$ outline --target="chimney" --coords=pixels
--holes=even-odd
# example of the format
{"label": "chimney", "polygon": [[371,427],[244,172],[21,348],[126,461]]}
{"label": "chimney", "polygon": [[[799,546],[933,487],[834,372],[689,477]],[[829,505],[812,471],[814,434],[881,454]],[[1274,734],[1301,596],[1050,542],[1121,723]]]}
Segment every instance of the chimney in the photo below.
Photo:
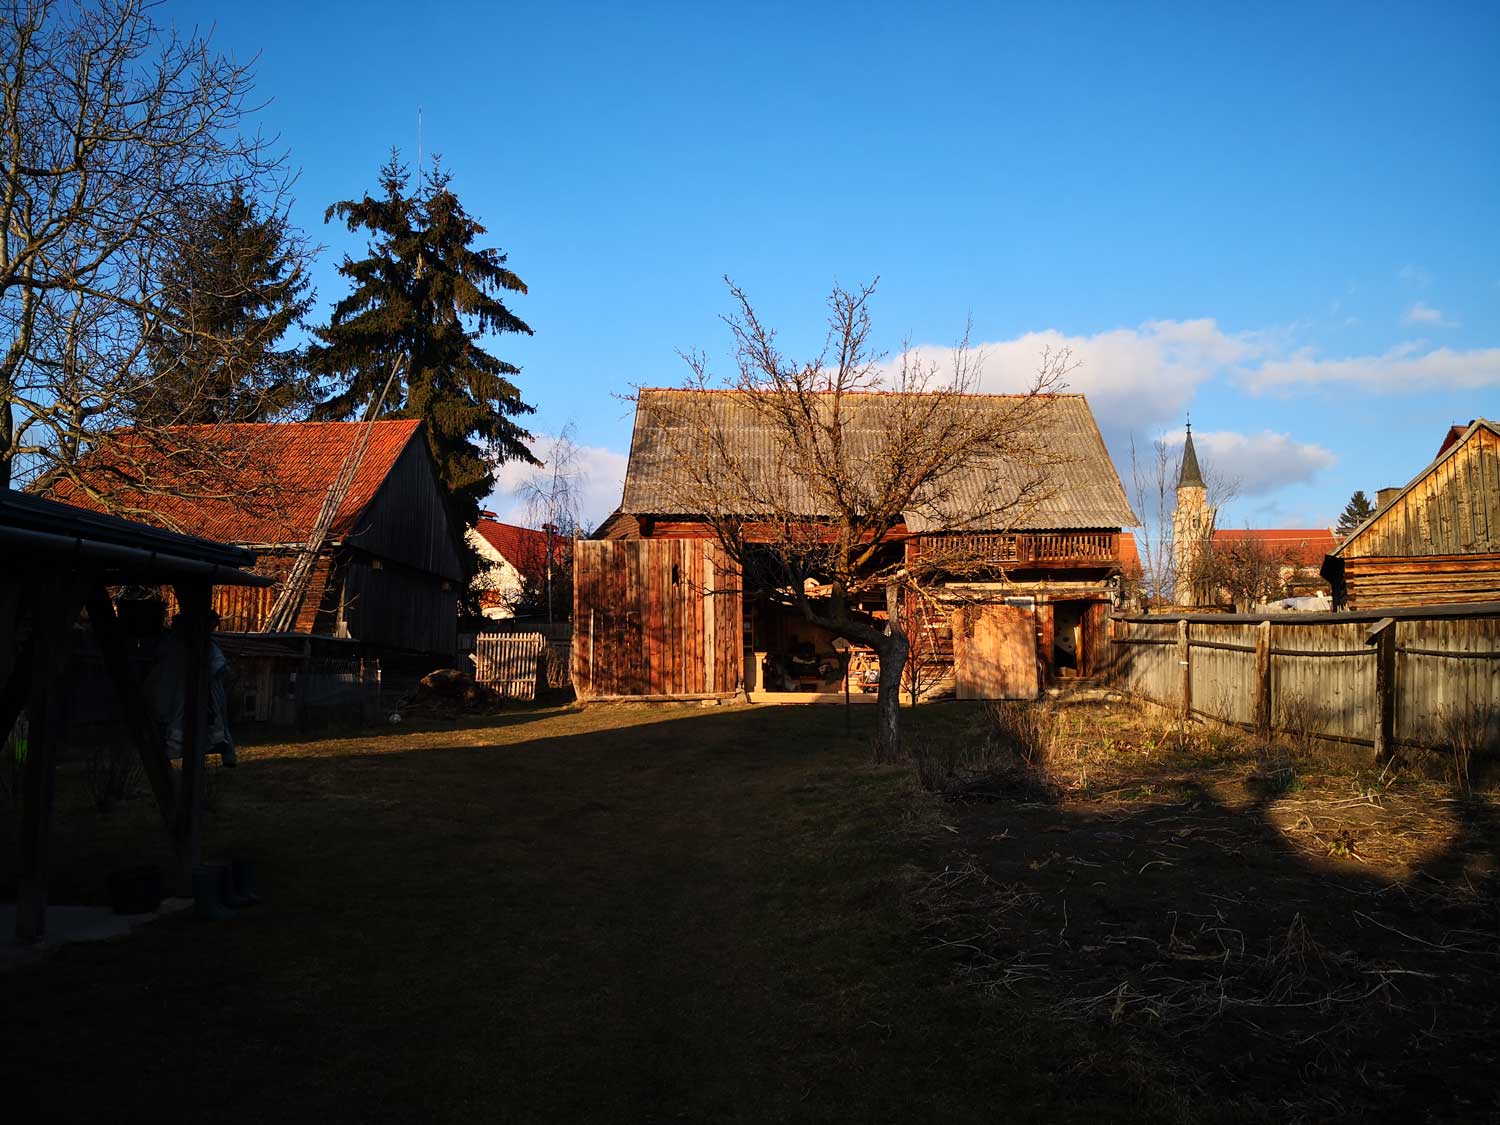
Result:
{"label": "chimney", "polygon": [[1383,511],[1391,500],[1401,491],[1401,487],[1388,487],[1377,490],[1376,512]]}

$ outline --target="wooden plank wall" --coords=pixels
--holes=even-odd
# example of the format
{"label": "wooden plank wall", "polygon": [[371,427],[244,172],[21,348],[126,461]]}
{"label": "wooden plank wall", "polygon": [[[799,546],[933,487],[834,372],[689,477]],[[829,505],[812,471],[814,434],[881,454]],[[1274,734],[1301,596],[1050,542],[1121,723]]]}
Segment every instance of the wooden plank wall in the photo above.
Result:
{"label": "wooden plank wall", "polygon": [[1500,601],[1500,553],[1405,558],[1357,557],[1344,559],[1345,586],[1349,609],[1357,610],[1463,602]]}
{"label": "wooden plank wall", "polygon": [[646,539],[582,541],[575,548],[572,680],[580,700],[620,698],[671,699],[733,694],[742,679],[742,600],[737,569],[720,545],[702,540]]}
{"label": "wooden plank wall", "polygon": [[[1273,621],[1258,643],[1259,625],[1240,621],[1188,622],[1191,705],[1195,714],[1242,726],[1254,726],[1258,686],[1256,644],[1269,645],[1269,721],[1274,729],[1303,729],[1332,740],[1373,747],[1381,712],[1377,686],[1377,646],[1366,642],[1375,624],[1371,620],[1331,621],[1321,615],[1308,623]],[[1500,740],[1500,615],[1468,617],[1398,618],[1395,622],[1393,702],[1395,745],[1435,748],[1444,745],[1456,722],[1475,721]],[[1179,618],[1118,619],[1113,623],[1114,676],[1122,689],[1178,710],[1182,707]]]}
{"label": "wooden plank wall", "polygon": [[1435,556],[1500,552],[1500,438],[1482,426],[1461,445],[1342,549],[1343,558]]}

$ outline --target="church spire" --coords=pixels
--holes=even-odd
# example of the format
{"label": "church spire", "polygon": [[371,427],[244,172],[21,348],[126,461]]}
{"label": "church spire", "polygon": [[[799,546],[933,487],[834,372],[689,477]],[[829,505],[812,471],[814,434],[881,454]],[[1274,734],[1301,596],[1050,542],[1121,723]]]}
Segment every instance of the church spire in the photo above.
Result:
{"label": "church spire", "polygon": [[1179,490],[1184,487],[1205,487],[1196,455],[1192,437],[1190,419],[1189,415],[1178,486]]}

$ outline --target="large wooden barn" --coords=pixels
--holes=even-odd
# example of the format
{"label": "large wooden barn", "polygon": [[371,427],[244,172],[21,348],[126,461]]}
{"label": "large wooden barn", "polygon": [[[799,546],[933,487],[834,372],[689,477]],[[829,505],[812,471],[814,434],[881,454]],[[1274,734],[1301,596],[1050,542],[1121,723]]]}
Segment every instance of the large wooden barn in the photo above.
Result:
{"label": "large wooden barn", "polygon": [[1324,561],[1323,574],[1333,586],[1336,607],[1360,610],[1391,607],[1500,600],[1500,426],[1482,417],[1447,434],[1436,458],[1402,489],[1382,491],[1376,512],[1352,532]]}
{"label": "large wooden barn", "polygon": [[[604,542],[581,544],[575,557],[574,682],[582,698],[686,698],[748,692],[754,700],[840,695],[852,662],[842,641],[753,590],[741,591],[738,572],[713,539],[705,513],[688,510],[674,485],[670,435],[662,432],[683,416],[669,396],[702,392],[648,390],[640,393],[621,507],[596,533]],[[1087,676],[1103,668],[1107,651],[1107,607],[1119,589],[1121,528],[1137,523],[1086,400],[1080,395],[1056,395],[1045,404],[1031,435],[1050,471],[1046,495],[1030,505],[1022,527],[985,527],[966,522],[962,532],[949,532],[930,512],[910,511],[883,549],[909,561],[959,555],[986,562],[959,575],[936,573],[918,594],[908,591],[903,609],[919,694],[987,698],[1034,698],[1050,678]],[[1013,466],[974,465],[952,491],[960,504],[1015,489]],[[722,431],[743,445],[736,455],[763,459],[769,472],[779,464],[780,448],[751,417],[727,417]],[[975,410],[1004,408],[1008,396],[975,395],[970,402]],[[860,408],[877,413],[898,401],[895,396],[867,395]],[[707,408],[733,412],[733,396],[718,395]]]}

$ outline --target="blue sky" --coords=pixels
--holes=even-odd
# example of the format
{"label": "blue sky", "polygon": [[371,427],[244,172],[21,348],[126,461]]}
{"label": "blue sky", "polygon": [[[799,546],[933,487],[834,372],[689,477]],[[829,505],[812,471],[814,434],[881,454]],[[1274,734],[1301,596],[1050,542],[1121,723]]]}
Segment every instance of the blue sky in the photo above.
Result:
{"label": "blue sky", "polygon": [[[521,385],[543,434],[573,422],[591,473],[586,514],[597,521],[615,505],[630,430],[629,387],[677,383],[686,373],[677,352],[697,347],[726,358],[724,273],[745,286],[792,355],[815,349],[829,285],[881,278],[874,310],[881,346],[951,344],[972,315],[975,340],[987,345],[986,385],[999,391],[1022,381],[1045,343],[1066,343],[1082,362],[1071,383],[1088,396],[1125,478],[1130,435],[1145,443],[1192,412],[1201,454],[1242,483],[1225,521],[1233,526],[1326,526],[1354,490],[1404,483],[1432,457],[1448,424],[1500,411],[1500,4],[597,5],[401,5],[169,3],[167,18],[213,27],[218,48],[257,63],[263,127],[281,136],[301,174],[293,217],[326,247],[316,275],[321,314],[344,290],[332,267],[360,242],[321,221],[327,204],[368,191],[391,144],[414,158],[419,106],[427,154],[441,152],[461,196],[531,290],[512,304],[537,335],[499,340],[492,350],[523,367]],[[511,511],[512,471],[492,506]]]}

